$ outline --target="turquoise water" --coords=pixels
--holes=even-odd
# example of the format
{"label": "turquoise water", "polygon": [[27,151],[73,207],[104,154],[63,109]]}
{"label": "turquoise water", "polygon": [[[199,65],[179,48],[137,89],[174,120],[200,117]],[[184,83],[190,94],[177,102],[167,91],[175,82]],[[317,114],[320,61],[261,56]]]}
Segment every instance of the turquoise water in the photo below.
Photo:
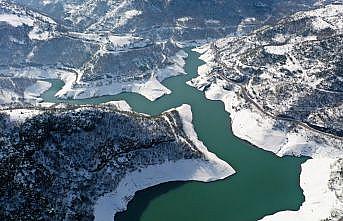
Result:
{"label": "turquoise water", "polygon": [[[233,136],[231,129],[229,114],[224,111],[224,105],[219,101],[211,101],[206,99],[203,93],[184,83],[197,75],[197,67],[203,63],[199,58],[199,54],[186,49],[189,55],[186,61],[185,69],[188,74],[167,79],[162,83],[172,90],[172,94],[164,96],[153,102],[136,93],[124,93],[113,96],[106,96],[81,100],[68,100],[63,102],[75,104],[97,104],[113,100],[126,100],[135,111],[156,115],[164,111],[185,103],[191,105],[193,114],[193,123],[200,140],[204,142],[208,149],[227,162],[236,170],[236,174],[224,180],[210,183],[190,182],[173,182],[152,187],[137,193],[136,197],[129,203],[127,211],[121,213],[116,216],[116,221],[194,221],[214,221],[218,220],[233,221],[252,221],[281,210],[297,210],[305,199],[299,184],[299,177],[302,163],[306,160],[305,158],[287,157],[280,158],[271,153],[259,149]],[[51,80],[53,87],[42,95],[43,99],[50,102],[62,102],[52,96],[64,85],[60,80]]]}

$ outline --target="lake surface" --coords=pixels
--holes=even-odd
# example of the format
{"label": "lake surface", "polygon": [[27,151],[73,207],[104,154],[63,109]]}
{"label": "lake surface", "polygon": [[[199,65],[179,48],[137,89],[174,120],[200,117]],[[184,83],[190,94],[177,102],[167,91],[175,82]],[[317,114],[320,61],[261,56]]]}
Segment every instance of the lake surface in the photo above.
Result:
{"label": "lake surface", "polygon": [[[229,115],[224,109],[223,103],[219,101],[211,101],[206,99],[203,92],[196,90],[185,83],[197,75],[197,67],[204,63],[198,59],[199,54],[188,49],[184,49],[189,55],[186,61],[185,69],[188,74],[167,79],[162,83],[173,92],[153,102],[138,94],[132,93],[123,93],[118,95],[78,100],[64,100],[63,102],[75,104],[97,104],[114,100],[126,100],[135,111],[155,115],[185,103],[191,105],[193,114],[193,124],[200,140],[213,152],[219,157],[227,162],[236,170],[236,174],[224,180],[210,183],[190,182],[174,182],[163,184],[138,192],[135,198],[129,203],[127,211],[117,214],[115,221],[220,221],[253,221],[281,210],[297,210],[305,199],[299,184],[299,180],[301,168],[301,163],[305,162],[306,158],[287,157],[279,158],[273,154],[257,148],[237,138],[232,134]],[[45,101],[58,103],[62,101],[52,96],[64,85],[60,80],[50,80],[53,84],[52,88],[41,96]]]}

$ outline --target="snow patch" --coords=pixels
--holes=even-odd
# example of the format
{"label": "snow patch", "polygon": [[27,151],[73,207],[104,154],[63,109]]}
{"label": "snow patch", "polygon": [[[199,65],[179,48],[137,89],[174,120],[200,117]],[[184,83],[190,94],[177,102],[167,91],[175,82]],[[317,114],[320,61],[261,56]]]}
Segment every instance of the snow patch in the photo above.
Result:
{"label": "snow patch", "polygon": [[23,109],[15,109],[11,110],[7,110],[1,111],[4,113],[8,115],[9,115],[9,117],[10,121],[17,122],[24,122],[26,119],[31,118],[42,113],[43,112],[39,110]]}
{"label": "snow patch", "polygon": [[131,112],[132,110],[131,106],[125,101],[123,100],[121,101],[111,101],[104,104],[106,104],[114,106],[115,108],[121,111],[124,111]]}
{"label": "snow patch", "polygon": [[118,47],[122,47],[130,44],[133,39],[136,39],[131,35],[124,35],[122,36],[113,35],[109,36],[109,39],[114,46]]}
{"label": "snow patch", "polygon": [[52,86],[52,84],[48,82],[39,80],[36,83],[27,88],[24,92],[24,99],[29,100],[40,100],[39,97]]}
{"label": "snow patch", "polygon": [[32,40],[38,40],[42,41],[52,39],[50,38],[54,38],[53,37],[52,33],[48,32],[49,31],[44,31],[40,28],[38,26],[34,26],[32,30],[28,33],[29,38]]}
{"label": "snow patch", "polygon": [[0,22],[5,22],[14,27],[18,27],[23,25],[32,26],[33,26],[34,22],[32,19],[26,16],[20,16],[13,14],[0,14]]}
{"label": "snow patch", "polygon": [[134,92],[138,93],[142,95],[148,99],[152,101],[153,101],[162,96],[166,94],[170,94],[171,92],[169,89],[164,86],[157,80],[155,76],[152,76],[147,82],[140,84],[134,84],[131,91]]}
{"label": "snow patch", "polygon": [[265,46],[264,48],[267,53],[271,54],[280,55],[284,55],[288,53],[292,50],[293,46],[293,44],[284,44],[286,45],[276,46]]}

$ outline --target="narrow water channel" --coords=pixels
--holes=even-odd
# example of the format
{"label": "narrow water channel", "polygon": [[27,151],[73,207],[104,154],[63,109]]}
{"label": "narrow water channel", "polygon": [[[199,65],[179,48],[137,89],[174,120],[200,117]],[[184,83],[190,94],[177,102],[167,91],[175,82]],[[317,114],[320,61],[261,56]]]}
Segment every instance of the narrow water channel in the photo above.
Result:
{"label": "narrow water channel", "polygon": [[129,203],[127,211],[120,213],[115,217],[117,221],[221,221],[253,221],[281,210],[297,210],[305,199],[299,184],[299,178],[301,167],[301,163],[305,162],[306,158],[286,157],[280,158],[271,153],[259,149],[233,136],[231,129],[229,114],[224,111],[224,105],[219,101],[211,101],[206,99],[203,93],[187,85],[186,82],[196,76],[198,66],[204,63],[199,58],[199,54],[189,49],[185,49],[189,56],[186,61],[185,69],[188,74],[167,79],[162,83],[173,92],[153,102],[136,93],[123,93],[118,95],[78,100],[58,100],[53,95],[63,86],[63,82],[56,80],[49,80],[54,86],[41,96],[45,101],[54,103],[65,102],[75,104],[97,104],[114,100],[126,100],[135,111],[155,115],[185,103],[191,105],[193,114],[193,123],[200,140],[202,140],[209,150],[217,154],[217,156],[226,161],[238,172],[234,175],[224,180],[210,183],[190,182],[174,182],[160,185],[138,192],[135,198]]}

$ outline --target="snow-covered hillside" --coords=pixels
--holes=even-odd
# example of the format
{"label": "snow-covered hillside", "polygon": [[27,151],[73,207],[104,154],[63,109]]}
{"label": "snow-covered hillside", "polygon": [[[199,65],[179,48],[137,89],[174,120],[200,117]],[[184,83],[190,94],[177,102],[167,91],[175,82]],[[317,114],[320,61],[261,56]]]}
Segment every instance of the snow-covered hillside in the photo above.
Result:
{"label": "snow-covered hillside", "polygon": [[[253,0],[245,1],[203,1],[193,0],[189,1],[177,0],[168,1],[114,0],[100,1],[87,0],[0,0],[0,9],[0,77],[12,78],[24,71],[29,75],[21,78],[32,78],[28,70],[38,70],[44,72],[68,72],[69,78],[57,77],[65,82],[66,86],[56,95],[62,98],[87,98],[97,96],[118,94],[123,91],[138,92],[152,100],[171,92],[159,82],[168,77],[183,73],[183,63],[180,54],[181,47],[215,39],[234,33],[239,29],[239,33],[245,32],[266,23],[297,10],[314,7],[317,1],[313,0],[291,1],[282,1],[266,0],[262,2]],[[20,102],[14,94],[20,94],[14,91],[11,102]],[[40,80],[48,75],[44,74],[34,80]]]}
{"label": "snow-covered hillside", "polygon": [[165,182],[181,180],[183,181],[192,180],[207,182],[226,178],[235,172],[232,167],[208,151],[201,141],[199,141],[192,125],[192,115],[190,106],[186,105],[166,112],[159,116],[154,117],[132,112],[126,102],[113,102],[109,104],[93,107],[68,106],[45,109],[8,109],[0,112],[0,169],[1,191],[0,198],[0,220],[77,220],[81,215],[83,220],[94,220],[111,221],[116,212],[124,210],[127,204],[133,197],[136,191]]}
{"label": "snow-covered hillside", "polygon": [[[199,68],[199,76],[188,83],[205,92],[207,98],[223,101],[226,109],[230,114],[233,133],[237,136],[263,149],[273,152],[279,156],[289,155],[313,157],[314,158],[303,166],[307,168],[302,171],[301,178],[302,182],[311,182],[310,176],[315,172],[319,176],[323,175],[320,180],[321,184],[324,189],[318,199],[323,198],[328,194],[336,200],[330,200],[333,204],[318,216],[314,212],[316,202],[312,202],[315,183],[310,183],[302,186],[306,197],[304,205],[298,213],[291,213],[293,218],[288,217],[286,213],[279,213],[287,220],[306,220],[301,217],[310,217],[307,220],[321,220],[322,217],[334,220],[343,216],[342,199],[341,194],[336,194],[333,186],[341,188],[341,184],[337,183],[329,188],[329,179],[324,178],[325,174],[329,177],[335,170],[330,167],[336,160],[340,164],[343,157],[343,98],[342,59],[343,4],[325,6],[312,11],[300,12],[257,30],[248,35],[221,39],[195,49],[202,54],[201,58],[207,63]],[[319,169],[324,161],[322,169],[327,171],[323,174],[317,171],[316,167],[306,167],[313,162]],[[270,216],[267,220],[281,220],[280,215]],[[332,209],[333,215],[329,217]],[[320,203],[326,204],[326,200]]]}

